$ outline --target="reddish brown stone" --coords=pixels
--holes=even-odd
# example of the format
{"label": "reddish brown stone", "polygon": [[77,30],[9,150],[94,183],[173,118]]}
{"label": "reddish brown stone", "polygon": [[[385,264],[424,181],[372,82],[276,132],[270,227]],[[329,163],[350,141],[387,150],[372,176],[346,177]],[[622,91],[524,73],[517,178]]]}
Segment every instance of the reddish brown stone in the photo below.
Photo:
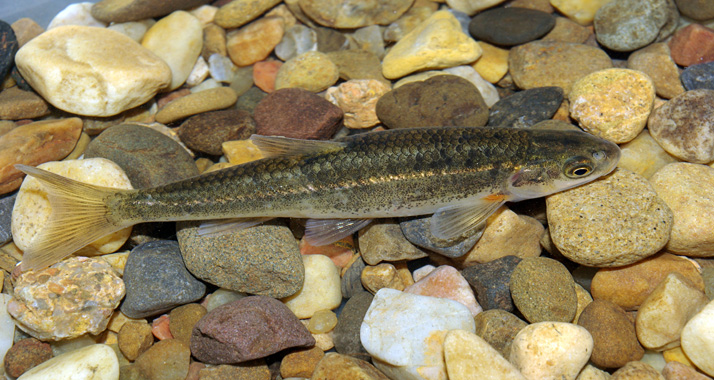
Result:
{"label": "reddish brown stone", "polygon": [[19,341],[12,346],[7,352],[4,359],[4,367],[7,374],[14,378],[19,377],[28,370],[53,357],[51,346],[47,343],[42,342],[34,338],[27,338]]}
{"label": "reddish brown stone", "polygon": [[305,139],[330,139],[342,123],[343,113],[341,109],[318,95],[306,90],[298,88],[287,88],[272,92],[257,105],[254,111],[254,116],[257,127],[257,133],[261,135],[276,136]]}
{"label": "reddish brown stone", "polygon": [[255,122],[248,111],[233,109],[225,110],[202,113],[191,117],[184,121],[178,130],[178,134],[180,138],[189,148],[212,155],[219,155],[223,154],[222,147],[222,142],[233,140],[244,140],[251,136],[256,131]]}
{"label": "reddish brown stone", "polygon": [[691,24],[676,32],[669,43],[672,57],[677,64],[687,67],[692,65],[714,61],[714,29],[709,28],[698,24]]}

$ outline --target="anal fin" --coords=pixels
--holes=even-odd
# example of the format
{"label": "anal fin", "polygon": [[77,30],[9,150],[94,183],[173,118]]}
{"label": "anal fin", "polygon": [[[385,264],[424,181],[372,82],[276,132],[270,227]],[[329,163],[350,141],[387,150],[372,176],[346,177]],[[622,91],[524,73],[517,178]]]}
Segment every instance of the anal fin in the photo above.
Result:
{"label": "anal fin", "polygon": [[330,244],[340,240],[358,231],[368,225],[373,219],[308,219],[306,223],[305,235],[304,238],[310,245],[317,246],[322,246]]}
{"label": "anal fin", "polygon": [[434,213],[431,223],[431,231],[434,236],[439,239],[453,239],[461,236],[469,231],[479,227],[487,221],[485,220],[507,201],[506,197],[502,195],[489,195],[484,197],[453,205],[446,206],[439,209]]}

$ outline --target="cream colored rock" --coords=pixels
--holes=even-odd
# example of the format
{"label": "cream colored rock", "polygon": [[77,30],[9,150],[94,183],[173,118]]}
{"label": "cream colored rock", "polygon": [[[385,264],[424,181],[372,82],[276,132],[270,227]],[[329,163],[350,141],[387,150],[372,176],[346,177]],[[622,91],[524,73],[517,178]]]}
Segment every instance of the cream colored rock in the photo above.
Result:
{"label": "cream colored rock", "polygon": [[201,21],[186,11],[176,11],[162,18],[147,31],[142,40],[142,45],[153,52],[166,62],[171,69],[172,77],[168,91],[179,87],[185,82],[192,70],[203,46],[203,30]]}
{"label": "cream colored rock", "polygon": [[169,103],[155,115],[156,121],[163,124],[167,124],[196,114],[223,109],[232,106],[237,100],[237,94],[229,87],[223,87],[219,85],[219,87],[208,89],[190,94],[179,98]]}
{"label": "cream colored rock", "polygon": [[550,0],[550,4],[554,7],[561,13],[570,19],[582,25],[586,25],[591,24],[594,18],[595,14],[599,8],[612,0]]}
{"label": "cream colored rock", "polygon": [[576,379],[577,380],[607,380],[611,378],[611,376],[609,373],[599,369],[591,364],[587,364],[580,373]]}
{"label": "cream colored rock", "polygon": [[166,87],[171,81],[171,71],[164,61],[128,37],[118,32],[101,28],[80,26],[63,26],[47,31],[24,45],[16,54],[15,61],[21,74],[42,97],[56,107],[64,111],[85,116],[112,116],[145,103],[149,100],[160,90]]}
{"label": "cream colored rock", "polygon": [[425,69],[443,68],[472,63],[481,55],[481,49],[477,43],[463,32],[460,24],[449,11],[438,11],[409,33],[393,46],[384,58],[382,67],[383,75],[390,80],[402,77],[413,72]]}
{"label": "cream colored rock", "polygon": [[115,380],[119,379],[119,362],[116,353],[110,346],[103,344],[95,344],[62,354],[40,364],[24,373],[18,380],[74,379],[89,380]]}
{"label": "cream colored rock", "polygon": [[451,380],[491,379],[514,380],[522,380],[526,379],[517,369],[487,342],[476,334],[462,330],[451,330],[446,335],[444,342],[444,349],[445,361],[448,377]]}
{"label": "cream colored rock", "polygon": [[91,14],[92,2],[83,2],[81,3],[75,3],[71,4],[55,15],[55,16],[50,22],[47,28],[49,30],[61,26],[72,25],[76,25],[105,28],[107,24],[94,18]]}
{"label": "cream colored rock", "polygon": [[504,0],[444,0],[450,8],[454,9],[472,16],[478,12],[504,2]]}
{"label": "cream colored rock", "polygon": [[482,54],[472,66],[480,75],[485,80],[491,83],[495,84],[505,76],[508,71],[508,60],[509,50],[503,49],[489,44],[482,41],[477,42],[482,50]]}
{"label": "cream colored rock", "polygon": [[314,92],[320,92],[335,84],[339,78],[339,71],[336,65],[330,60],[326,54],[318,51],[310,51],[299,55],[289,60],[279,68],[275,80],[275,89],[299,87]]}
{"label": "cream colored rock", "polygon": [[714,357],[714,322],[714,301],[711,301],[697,314],[689,320],[682,330],[681,337],[681,345],[684,352],[691,361],[701,370],[706,374],[710,376],[714,376],[714,362],[711,357]]}
{"label": "cream colored rock", "polygon": [[152,19],[144,19],[146,20],[128,22],[122,23],[117,23],[110,25],[107,29],[113,30],[121,33],[126,35],[136,41],[140,43],[147,30],[157,22]]}
{"label": "cream colored rock", "polygon": [[368,128],[378,124],[379,120],[376,114],[376,104],[380,97],[391,90],[390,86],[380,81],[372,79],[357,79],[347,81],[335,87],[328,88],[325,94],[325,99],[341,108],[344,112],[344,123],[346,127],[356,129]]}
{"label": "cream colored rock", "polygon": [[671,163],[678,162],[678,160],[665,151],[651,136],[646,128],[634,139],[627,143],[620,146],[621,150],[621,157],[618,163],[618,167],[629,170],[649,179],[654,173],[666,165]]}
{"label": "cream colored rock", "polygon": [[516,335],[511,346],[510,362],[529,380],[560,380],[575,379],[583,367],[587,364],[593,349],[593,339],[589,332],[583,327],[568,323],[558,322],[538,322],[525,327]]}
{"label": "cream colored rock", "polygon": [[339,270],[328,256],[320,255],[303,255],[303,263],[305,270],[305,278],[302,289],[294,295],[286,298],[282,300],[289,309],[300,319],[309,318],[316,312],[320,310],[331,310],[336,308],[341,304],[342,297]]}
{"label": "cream colored rock", "polygon": [[[14,241],[18,248],[25,251],[40,231],[46,224],[52,211],[46,191],[37,179],[27,176],[18,192],[12,215],[12,228]],[[132,189],[131,183],[122,169],[113,162],[102,158],[94,158],[82,160],[72,160],[57,162],[47,162],[37,167],[81,182],[108,187],[124,189]],[[117,251],[129,238],[132,228],[128,227],[99,239],[74,254],[88,256],[111,253]]]}

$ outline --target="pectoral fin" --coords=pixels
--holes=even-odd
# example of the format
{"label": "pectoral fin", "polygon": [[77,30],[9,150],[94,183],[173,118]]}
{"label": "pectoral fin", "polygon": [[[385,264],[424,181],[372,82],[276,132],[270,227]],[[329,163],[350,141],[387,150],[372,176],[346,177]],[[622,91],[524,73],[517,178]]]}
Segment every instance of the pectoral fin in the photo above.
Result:
{"label": "pectoral fin", "polygon": [[197,234],[202,237],[209,236],[216,236],[244,229],[260,224],[274,218],[265,217],[263,218],[243,218],[229,219],[209,220],[201,223],[197,230]]}
{"label": "pectoral fin", "polygon": [[436,238],[443,239],[451,239],[459,237],[465,233],[480,226],[495,211],[507,201],[506,197],[502,195],[490,195],[485,197],[462,203],[446,206],[439,209],[434,213],[431,223],[431,232]]}
{"label": "pectoral fin", "polygon": [[368,225],[373,219],[307,219],[304,239],[311,245],[316,246],[324,246],[340,240],[358,231]]}
{"label": "pectoral fin", "polygon": [[264,157],[273,157],[291,155],[300,155],[329,152],[344,149],[345,143],[332,141],[316,140],[308,140],[288,138],[279,136],[272,136],[253,135],[249,138],[260,150]]}

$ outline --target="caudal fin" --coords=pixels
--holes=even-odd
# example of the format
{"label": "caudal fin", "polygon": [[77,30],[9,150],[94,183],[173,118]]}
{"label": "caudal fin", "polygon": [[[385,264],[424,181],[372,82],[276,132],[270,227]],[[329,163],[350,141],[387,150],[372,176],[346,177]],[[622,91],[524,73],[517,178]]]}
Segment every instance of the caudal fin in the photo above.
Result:
{"label": "caudal fin", "polygon": [[118,192],[127,191],[102,187],[83,183],[34,167],[16,164],[16,168],[38,179],[47,191],[52,211],[51,215],[45,226],[39,233],[24,252],[21,265],[23,271],[44,268],[57,262],[96,240],[128,226],[119,225],[107,218],[110,213],[106,203],[107,199]]}

